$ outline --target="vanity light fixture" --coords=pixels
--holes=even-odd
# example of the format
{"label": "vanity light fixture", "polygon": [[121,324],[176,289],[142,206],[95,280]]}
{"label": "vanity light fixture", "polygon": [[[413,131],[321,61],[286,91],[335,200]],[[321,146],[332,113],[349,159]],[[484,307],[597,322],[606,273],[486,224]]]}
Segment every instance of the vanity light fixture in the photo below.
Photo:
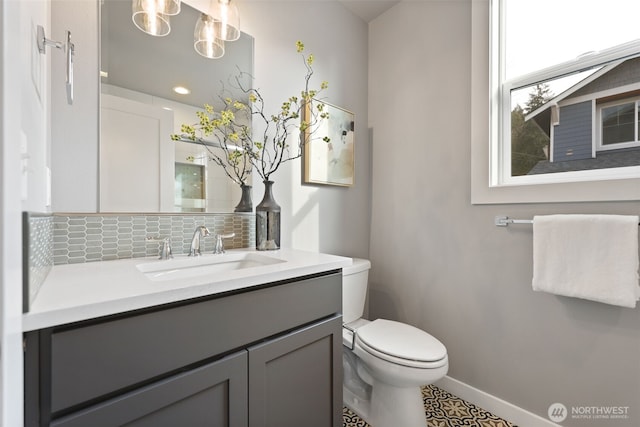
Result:
{"label": "vanity light fixture", "polygon": [[180,0],[132,0],[132,19],[137,28],[150,35],[157,36],[166,36],[170,31],[170,16],[179,13],[180,9]]}
{"label": "vanity light fixture", "polygon": [[217,31],[217,36],[224,41],[234,41],[240,38],[240,19],[237,4],[235,0],[211,0],[209,14],[216,21]]}
{"label": "vanity light fixture", "polygon": [[[196,23],[194,34],[194,47],[197,53],[213,60],[221,57],[225,54],[225,41],[234,41],[240,39],[240,19],[236,0],[210,0],[208,13],[202,13]],[[141,31],[154,36],[166,36],[171,31],[170,22],[170,16],[177,15],[181,9],[181,0],[132,0],[132,19],[134,23]]]}
{"label": "vanity light fixture", "polygon": [[225,51],[224,45],[224,41],[219,38],[217,30],[219,29],[217,22],[212,16],[202,13],[196,24],[194,32],[194,48],[196,52],[205,57],[212,59],[216,59],[222,57]]}
{"label": "vanity light fixture", "polygon": [[156,0],[164,11],[162,13],[165,15],[174,16],[180,13],[181,9],[181,0]]}
{"label": "vanity light fixture", "polygon": [[173,88],[173,90],[174,92],[181,95],[186,95],[191,93],[191,92],[188,88],[181,86],[177,86]]}

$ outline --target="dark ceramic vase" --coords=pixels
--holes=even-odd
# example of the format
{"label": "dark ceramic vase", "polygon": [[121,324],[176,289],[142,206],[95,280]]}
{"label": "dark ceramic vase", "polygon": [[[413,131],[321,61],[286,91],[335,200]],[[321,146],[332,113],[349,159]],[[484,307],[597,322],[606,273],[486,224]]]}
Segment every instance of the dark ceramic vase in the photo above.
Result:
{"label": "dark ceramic vase", "polygon": [[240,185],[242,192],[241,199],[237,206],[235,207],[234,212],[253,212],[252,191],[252,186],[243,184]]}
{"label": "dark ceramic vase", "polygon": [[272,191],[273,181],[264,181],[265,189],[264,196],[261,202],[256,207],[256,250],[275,250],[280,249],[280,221],[281,210],[280,206],[275,202]]}

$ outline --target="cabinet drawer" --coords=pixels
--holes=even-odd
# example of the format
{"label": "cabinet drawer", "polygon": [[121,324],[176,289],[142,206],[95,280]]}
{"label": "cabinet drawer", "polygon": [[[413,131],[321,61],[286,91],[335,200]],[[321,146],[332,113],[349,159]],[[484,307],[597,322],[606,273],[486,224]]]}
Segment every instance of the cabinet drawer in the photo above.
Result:
{"label": "cabinet drawer", "polygon": [[[227,296],[145,313],[61,331],[52,331],[50,342],[50,410],[54,414],[67,408],[98,401],[104,396],[136,385],[214,356],[223,354],[307,323],[341,312],[341,273],[309,278]],[[39,386],[47,388],[47,372],[42,372]],[[40,344],[42,353],[47,342],[41,339]]]}

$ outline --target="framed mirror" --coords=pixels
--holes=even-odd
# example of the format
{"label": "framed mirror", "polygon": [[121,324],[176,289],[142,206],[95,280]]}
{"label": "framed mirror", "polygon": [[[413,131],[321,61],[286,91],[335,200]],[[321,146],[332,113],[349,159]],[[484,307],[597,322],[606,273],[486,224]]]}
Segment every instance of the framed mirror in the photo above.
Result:
{"label": "framed mirror", "polygon": [[194,50],[194,28],[202,13],[182,1],[180,13],[170,17],[170,33],[162,37],[152,36],[140,31],[132,21],[131,1],[102,1],[101,5],[100,66],[99,212],[232,212],[242,196],[240,187],[228,178],[220,167],[209,161],[207,148],[199,144],[170,140],[171,133],[180,133],[180,126],[184,123],[192,124],[197,121],[196,112],[208,103],[218,109],[222,102],[220,94],[243,100],[243,93],[233,88],[232,80],[240,71],[247,73],[246,80],[253,74],[253,38],[243,32],[237,41],[226,42],[224,55],[217,59],[204,58]]}

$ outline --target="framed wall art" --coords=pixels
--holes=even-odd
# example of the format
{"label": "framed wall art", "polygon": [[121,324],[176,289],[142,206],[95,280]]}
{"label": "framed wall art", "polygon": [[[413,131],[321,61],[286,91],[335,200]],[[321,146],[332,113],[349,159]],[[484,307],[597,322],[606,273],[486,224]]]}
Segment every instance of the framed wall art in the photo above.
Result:
{"label": "framed wall art", "polygon": [[320,184],[342,186],[352,186],[354,182],[354,131],[355,123],[354,114],[344,109],[324,102],[324,111],[328,113],[328,117],[320,118],[318,114],[312,114],[310,108],[316,108],[318,100],[305,108],[304,120],[313,124],[305,131],[305,141],[303,155],[303,183],[308,184]]}

